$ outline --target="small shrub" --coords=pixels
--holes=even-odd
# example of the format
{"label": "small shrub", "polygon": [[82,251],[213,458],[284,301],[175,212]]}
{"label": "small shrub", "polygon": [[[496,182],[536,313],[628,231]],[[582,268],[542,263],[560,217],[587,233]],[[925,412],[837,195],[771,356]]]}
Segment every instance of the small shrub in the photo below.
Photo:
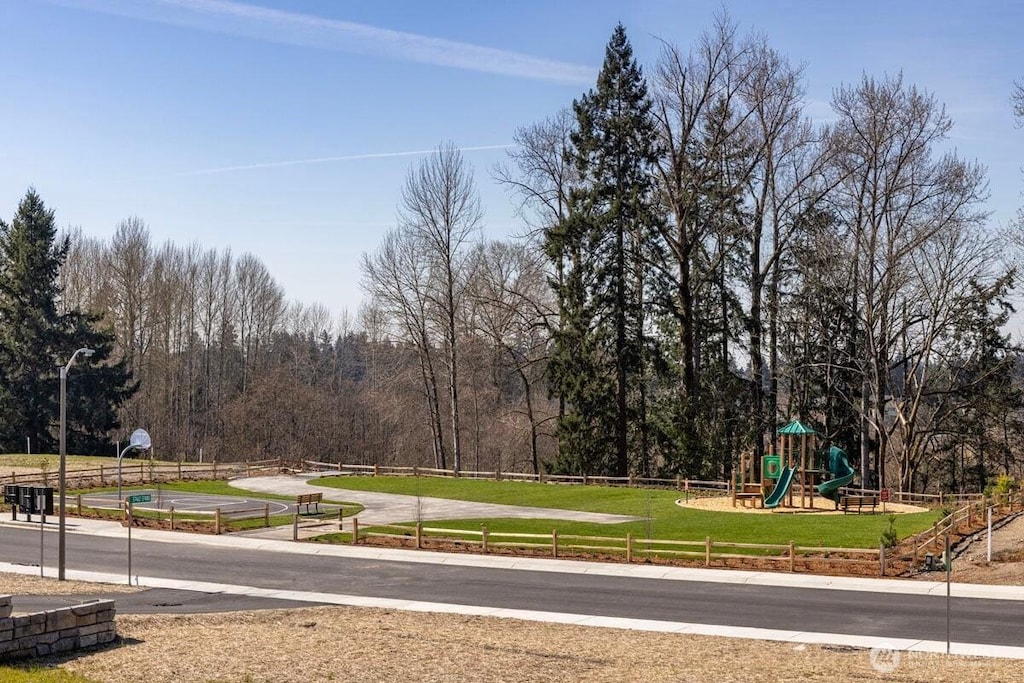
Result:
{"label": "small shrub", "polygon": [[1004,496],[1017,490],[1020,486],[1020,482],[1008,475],[1003,474],[993,479],[989,479],[984,491],[985,496],[990,498]]}
{"label": "small shrub", "polygon": [[882,546],[886,548],[893,548],[897,546],[899,542],[899,536],[895,528],[895,515],[890,515],[888,519],[888,527],[884,530],[879,539]]}

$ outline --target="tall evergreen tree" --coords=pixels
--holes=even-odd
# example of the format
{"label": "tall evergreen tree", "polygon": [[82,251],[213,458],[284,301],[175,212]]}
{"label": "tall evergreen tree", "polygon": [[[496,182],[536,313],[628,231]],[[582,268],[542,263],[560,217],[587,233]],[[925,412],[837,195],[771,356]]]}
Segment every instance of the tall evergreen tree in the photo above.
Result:
{"label": "tall evergreen tree", "polygon": [[56,452],[58,444],[59,394],[59,370],[76,348],[89,347],[96,351],[91,364],[74,373],[68,383],[68,450],[91,453],[109,452],[107,433],[117,427],[115,408],[135,391],[124,364],[97,365],[108,357],[113,346],[113,334],[93,328],[98,319],[76,311],[62,312],[59,307],[60,298],[59,275],[69,250],[69,238],[58,236],[53,211],[48,209],[33,188],[22,199],[11,224],[0,222],[0,387],[0,449],[7,452],[24,450],[28,438],[34,452]]}
{"label": "tall evergreen tree", "polygon": [[49,426],[58,413],[58,360],[61,353],[61,317],[56,309],[59,292],[57,276],[69,249],[68,239],[58,240],[53,211],[47,209],[35,189],[29,189],[19,206],[11,224],[0,222],[0,370],[4,394],[0,409],[0,448],[7,452],[24,450],[28,438],[35,452],[56,452],[56,443]]}
{"label": "tall evergreen tree", "polygon": [[644,472],[650,468],[645,371],[651,346],[645,341],[645,276],[651,250],[656,248],[651,168],[656,160],[655,136],[646,82],[634,57],[624,28],[618,24],[610,40],[596,87],[573,104],[578,130],[572,135],[573,153],[581,185],[571,193],[568,218],[549,237],[549,253],[569,258],[569,271],[559,292],[563,311],[568,316],[556,340],[555,385],[570,406],[560,425],[563,465],[595,460],[593,449],[609,454],[606,470],[623,476],[632,468]]}

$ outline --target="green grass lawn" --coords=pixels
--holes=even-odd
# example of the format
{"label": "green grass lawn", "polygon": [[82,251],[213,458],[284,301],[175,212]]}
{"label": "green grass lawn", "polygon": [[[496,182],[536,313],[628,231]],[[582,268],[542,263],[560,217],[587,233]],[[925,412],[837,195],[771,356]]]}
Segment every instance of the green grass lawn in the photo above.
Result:
{"label": "green grass lawn", "polygon": [[[580,486],[457,479],[400,477],[345,477],[318,478],[313,484],[342,488],[484,502],[621,514],[642,517],[642,521],[613,524],[578,523],[558,520],[474,519],[426,522],[426,527],[478,529],[485,524],[490,532],[549,533],[554,529],[563,534],[623,537],[629,532],[636,538],[649,538],[702,541],[709,536],[715,541],[744,543],[785,544],[791,541],[803,546],[877,548],[881,534],[887,529],[889,517],[882,514],[864,515],[779,514],[761,515],[708,511],[679,507],[674,501],[684,495],[679,491],[593,486]],[[895,515],[895,528],[901,538],[928,528],[942,516],[939,511]]]}
{"label": "green grass lawn", "polygon": [[45,668],[34,666],[19,667],[15,666],[0,666],[0,683],[91,683],[92,680],[59,668]]}

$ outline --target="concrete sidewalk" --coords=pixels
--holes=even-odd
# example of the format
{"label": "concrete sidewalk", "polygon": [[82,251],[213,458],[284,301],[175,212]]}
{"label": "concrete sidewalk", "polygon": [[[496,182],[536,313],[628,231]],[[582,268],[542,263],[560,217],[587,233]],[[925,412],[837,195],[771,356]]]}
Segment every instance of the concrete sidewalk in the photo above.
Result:
{"label": "concrete sidewalk", "polygon": [[560,520],[612,524],[636,521],[642,518],[629,516],[556,509],[472,502],[316,486],[309,484],[308,478],[324,476],[320,473],[314,475],[274,476],[243,478],[229,481],[230,485],[244,490],[283,495],[296,495],[315,492],[322,493],[325,501],[361,503],[366,508],[358,515],[360,524],[366,525],[450,519],[495,518],[519,518]]}

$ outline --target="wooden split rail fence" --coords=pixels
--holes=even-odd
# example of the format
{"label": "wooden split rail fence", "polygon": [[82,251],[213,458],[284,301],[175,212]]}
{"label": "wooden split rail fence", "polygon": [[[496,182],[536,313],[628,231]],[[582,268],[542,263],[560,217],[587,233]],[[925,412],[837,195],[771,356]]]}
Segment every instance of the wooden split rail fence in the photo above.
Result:
{"label": "wooden split rail fence", "polygon": [[302,468],[313,471],[335,471],[372,476],[412,476],[494,480],[501,481],[520,481],[546,483],[661,488],[695,492],[696,496],[703,492],[725,494],[729,489],[729,482],[676,478],[617,477],[585,475],[558,475],[494,471],[461,471],[420,467],[340,464],[303,460]]}
{"label": "wooden split rail fence", "polygon": [[991,499],[981,496],[963,505],[938,521],[932,527],[902,541],[898,547],[902,554],[909,557],[916,567],[920,557],[931,550],[943,551],[946,536],[965,536],[985,526],[987,522],[987,509],[992,508],[995,517],[1000,518],[1024,511],[1024,494],[1017,492],[1008,494],[1002,494]]}
{"label": "wooden split rail fence", "polygon": [[[232,463],[172,463],[146,460],[122,462],[121,469],[122,483],[141,484],[190,479],[225,479],[236,476],[252,476],[262,473],[282,471],[284,464],[281,458],[267,460]],[[118,477],[117,465],[101,465],[93,468],[68,470],[66,474],[66,485],[71,488],[84,488],[94,485],[103,486],[116,485]],[[58,485],[58,472],[54,471],[19,473],[11,472],[8,476],[0,475],[0,484],[41,483],[45,486]]]}
{"label": "wooden split rail fence", "polygon": [[[663,488],[691,492],[695,495],[721,495],[733,492],[730,481],[689,479],[680,477],[671,478],[619,477],[588,475],[558,475],[495,471],[459,471],[424,467],[346,464],[330,463],[304,459],[299,466],[306,471],[332,471],[369,476],[411,476],[520,481],[548,483]],[[945,493],[931,494],[891,491],[889,498],[890,502],[935,507],[984,500],[984,494],[957,494]],[[842,494],[856,496],[882,496],[878,489],[842,488]],[[799,492],[801,485],[794,483],[794,492]]]}
{"label": "wooden split rail fence", "polygon": [[626,563],[655,558],[673,558],[701,562],[706,567],[729,560],[753,561],[764,560],[780,563],[792,572],[796,571],[798,561],[810,560],[836,565],[858,565],[877,568],[883,577],[888,569],[885,549],[838,548],[799,546],[791,542],[787,544],[761,544],[715,541],[710,537],[697,541],[635,538],[629,533],[625,538],[561,534],[555,529],[549,534],[492,532],[484,524],[479,531],[473,530],[425,527],[421,524],[409,525],[376,525],[371,529],[361,529],[357,517],[351,519],[350,540],[352,544],[379,539],[407,544],[420,550],[429,545],[448,544],[478,549],[483,554],[506,548],[528,550],[545,554],[555,558],[578,554],[607,555],[624,558]]}

